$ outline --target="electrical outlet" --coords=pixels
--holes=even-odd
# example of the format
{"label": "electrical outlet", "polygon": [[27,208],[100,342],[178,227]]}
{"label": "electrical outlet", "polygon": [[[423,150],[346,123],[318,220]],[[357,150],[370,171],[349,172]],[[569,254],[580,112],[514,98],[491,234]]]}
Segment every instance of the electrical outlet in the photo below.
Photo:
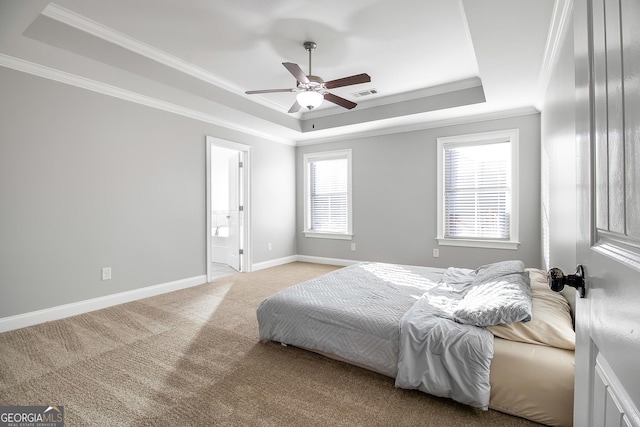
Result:
{"label": "electrical outlet", "polygon": [[102,280],[109,280],[112,278],[111,267],[104,267],[106,268],[102,268]]}
{"label": "electrical outlet", "polygon": [[356,251],[356,243],[351,243],[351,251]]}
{"label": "electrical outlet", "polygon": [[433,257],[438,258],[439,256],[439,250],[438,248],[434,248],[433,251]]}
{"label": "electrical outlet", "polygon": [[272,243],[268,243],[268,251],[271,251],[272,249]]}

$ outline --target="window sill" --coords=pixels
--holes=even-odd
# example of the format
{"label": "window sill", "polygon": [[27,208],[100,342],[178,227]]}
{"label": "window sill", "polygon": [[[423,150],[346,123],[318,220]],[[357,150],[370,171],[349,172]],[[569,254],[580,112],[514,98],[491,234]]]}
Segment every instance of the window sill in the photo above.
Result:
{"label": "window sill", "polygon": [[304,231],[305,237],[316,238],[330,239],[345,240],[352,240],[353,234],[338,233],[316,232],[308,231]]}
{"label": "window sill", "polygon": [[497,241],[483,240],[461,239],[457,239],[437,238],[439,245],[448,246],[468,247],[496,249],[517,250],[520,242],[514,241]]}

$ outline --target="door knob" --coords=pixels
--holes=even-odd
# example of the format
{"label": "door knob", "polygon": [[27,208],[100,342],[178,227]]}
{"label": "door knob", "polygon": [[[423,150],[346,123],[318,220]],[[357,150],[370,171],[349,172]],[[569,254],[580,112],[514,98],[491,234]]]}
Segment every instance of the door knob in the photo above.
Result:
{"label": "door knob", "polygon": [[558,292],[562,291],[566,285],[573,287],[578,291],[580,298],[584,298],[586,290],[584,279],[584,269],[582,265],[578,265],[575,273],[571,275],[565,276],[562,270],[558,268],[552,268],[548,271],[547,278],[548,284],[551,290]]}

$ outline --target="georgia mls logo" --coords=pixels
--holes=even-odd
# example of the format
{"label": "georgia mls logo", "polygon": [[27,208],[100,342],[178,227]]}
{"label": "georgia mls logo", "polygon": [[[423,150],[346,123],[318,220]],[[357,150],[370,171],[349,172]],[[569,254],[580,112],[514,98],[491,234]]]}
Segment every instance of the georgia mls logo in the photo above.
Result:
{"label": "georgia mls logo", "polygon": [[0,406],[0,427],[64,427],[64,406]]}

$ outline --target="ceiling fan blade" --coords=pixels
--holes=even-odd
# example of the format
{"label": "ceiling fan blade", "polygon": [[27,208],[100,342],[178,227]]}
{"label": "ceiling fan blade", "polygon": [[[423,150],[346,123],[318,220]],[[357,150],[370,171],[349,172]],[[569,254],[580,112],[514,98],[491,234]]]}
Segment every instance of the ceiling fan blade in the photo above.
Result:
{"label": "ceiling fan blade", "polygon": [[365,73],[355,75],[343,78],[332,80],[325,83],[325,88],[329,89],[351,85],[366,83],[371,81],[371,77]]}
{"label": "ceiling fan blade", "polygon": [[327,93],[324,94],[324,99],[330,102],[334,103],[347,109],[353,109],[357,104],[344,98],[338,96],[327,92]]}
{"label": "ceiling fan blade", "polygon": [[295,77],[297,81],[307,84],[311,82],[309,80],[307,77],[299,66],[298,64],[288,62],[284,62],[282,63],[289,72]]}
{"label": "ceiling fan blade", "polygon": [[293,92],[297,90],[292,88],[291,88],[289,89],[275,89],[255,90],[245,91],[245,94],[256,94],[267,93],[286,92]]}
{"label": "ceiling fan blade", "polygon": [[289,110],[288,113],[293,113],[298,112],[301,108],[300,104],[296,101],[294,103]]}

